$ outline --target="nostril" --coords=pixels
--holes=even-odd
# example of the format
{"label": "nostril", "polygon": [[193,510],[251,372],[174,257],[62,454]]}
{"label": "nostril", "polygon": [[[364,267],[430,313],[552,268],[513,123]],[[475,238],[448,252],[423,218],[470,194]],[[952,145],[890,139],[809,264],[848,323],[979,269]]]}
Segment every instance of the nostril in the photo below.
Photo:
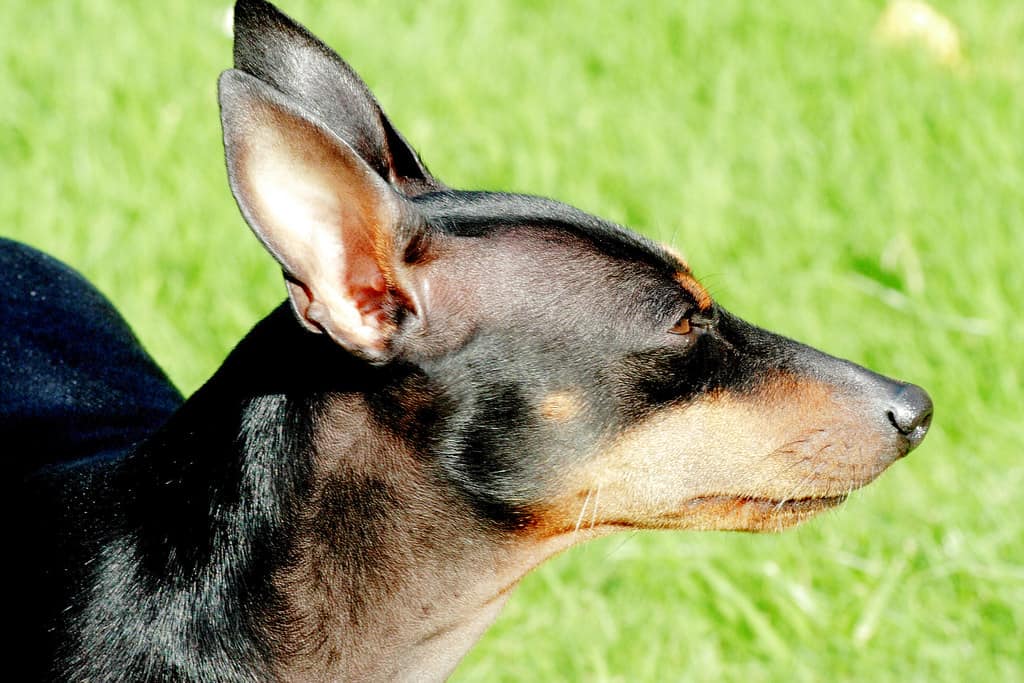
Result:
{"label": "nostril", "polygon": [[916,385],[908,384],[901,387],[893,398],[887,413],[889,420],[899,432],[910,439],[912,446],[916,446],[924,437],[930,424],[933,412],[933,405],[930,396],[922,389]]}

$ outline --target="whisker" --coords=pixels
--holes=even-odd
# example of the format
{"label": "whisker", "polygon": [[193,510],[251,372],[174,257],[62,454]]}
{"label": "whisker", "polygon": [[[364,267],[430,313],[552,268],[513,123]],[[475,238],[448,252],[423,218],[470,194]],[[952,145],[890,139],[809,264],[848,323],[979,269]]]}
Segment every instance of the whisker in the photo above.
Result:
{"label": "whisker", "polygon": [[798,497],[805,485],[814,477],[818,474],[827,463],[824,461],[820,461],[807,473],[803,479],[790,489],[790,492],[775,506],[775,511],[778,512],[784,504]]}
{"label": "whisker", "polygon": [[621,541],[608,551],[605,557],[607,559],[613,554],[619,551],[627,542],[631,540],[637,536],[638,532],[632,529],[628,534],[622,534],[623,537]]}
{"label": "whisker", "polygon": [[579,530],[581,525],[587,509],[592,493],[592,489],[588,489],[587,494],[580,511],[579,516],[574,529],[574,536]]}

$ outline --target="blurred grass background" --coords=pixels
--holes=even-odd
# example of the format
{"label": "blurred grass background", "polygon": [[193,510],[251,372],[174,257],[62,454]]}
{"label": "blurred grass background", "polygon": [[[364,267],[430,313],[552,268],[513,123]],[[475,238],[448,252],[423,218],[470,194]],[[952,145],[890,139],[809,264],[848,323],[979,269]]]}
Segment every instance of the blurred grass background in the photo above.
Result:
{"label": "blurred grass background", "polygon": [[[935,426],[922,448],[836,512],[782,535],[664,533],[618,536],[565,553],[526,579],[501,618],[455,675],[458,681],[1024,681],[1024,425],[1021,417],[1024,394],[1024,3],[954,0],[935,4],[961,32],[963,62],[954,69],[937,63],[922,49],[881,48],[870,37],[885,3],[874,1],[507,2],[495,0],[375,3],[286,0],[283,6],[351,60],[437,175],[456,187],[515,190],[554,196],[677,245],[725,306],[747,319],[930,389],[937,405]],[[110,0],[6,0],[0,39],[0,233],[46,249],[81,270],[115,301],[146,345],[184,391],[194,391],[252,324],[284,296],[278,273],[242,223],[225,183],[214,83],[231,61],[223,1],[129,3]]]}

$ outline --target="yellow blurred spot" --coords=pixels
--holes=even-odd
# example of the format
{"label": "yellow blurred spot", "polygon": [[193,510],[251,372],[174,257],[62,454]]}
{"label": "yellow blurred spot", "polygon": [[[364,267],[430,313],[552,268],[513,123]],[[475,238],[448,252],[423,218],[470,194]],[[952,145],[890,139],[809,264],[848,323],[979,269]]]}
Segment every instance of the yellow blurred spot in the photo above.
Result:
{"label": "yellow blurred spot", "polygon": [[938,62],[947,66],[957,66],[963,62],[959,32],[952,22],[925,2],[918,0],[893,0],[883,13],[875,29],[875,37],[882,43],[897,46],[913,45],[921,47]]}
{"label": "yellow blurred spot", "polygon": [[228,37],[233,37],[234,21],[234,10],[233,6],[228,6],[222,13],[220,17],[219,23],[221,31]]}

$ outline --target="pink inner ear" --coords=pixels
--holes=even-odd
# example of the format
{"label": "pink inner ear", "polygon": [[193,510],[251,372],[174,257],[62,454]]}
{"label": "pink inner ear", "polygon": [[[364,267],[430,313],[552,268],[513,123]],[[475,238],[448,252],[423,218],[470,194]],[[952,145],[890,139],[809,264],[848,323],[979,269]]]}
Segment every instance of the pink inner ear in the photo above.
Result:
{"label": "pink inner ear", "polygon": [[[343,347],[379,358],[389,345],[395,308],[406,301],[393,275],[398,257],[393,251],[393,231],[402,214],[402,199],[343,141],[285,100],[273,89],[246,76],[237,76],[246,86],[230,92],[224,114],[233,190],[251,227],[290,276],[289,294],[300,321],[311,330],[326,332]],[[231,119],[234,110],[245,112],[244,125]]]}
{"label": "pink inner ear", "polygon": [[367,283],[366,286],[353,291],[353,299],[358,309],[364,316],[384,312],[386,296],[388,289],[387,284],[382,274],[378,273]]}

